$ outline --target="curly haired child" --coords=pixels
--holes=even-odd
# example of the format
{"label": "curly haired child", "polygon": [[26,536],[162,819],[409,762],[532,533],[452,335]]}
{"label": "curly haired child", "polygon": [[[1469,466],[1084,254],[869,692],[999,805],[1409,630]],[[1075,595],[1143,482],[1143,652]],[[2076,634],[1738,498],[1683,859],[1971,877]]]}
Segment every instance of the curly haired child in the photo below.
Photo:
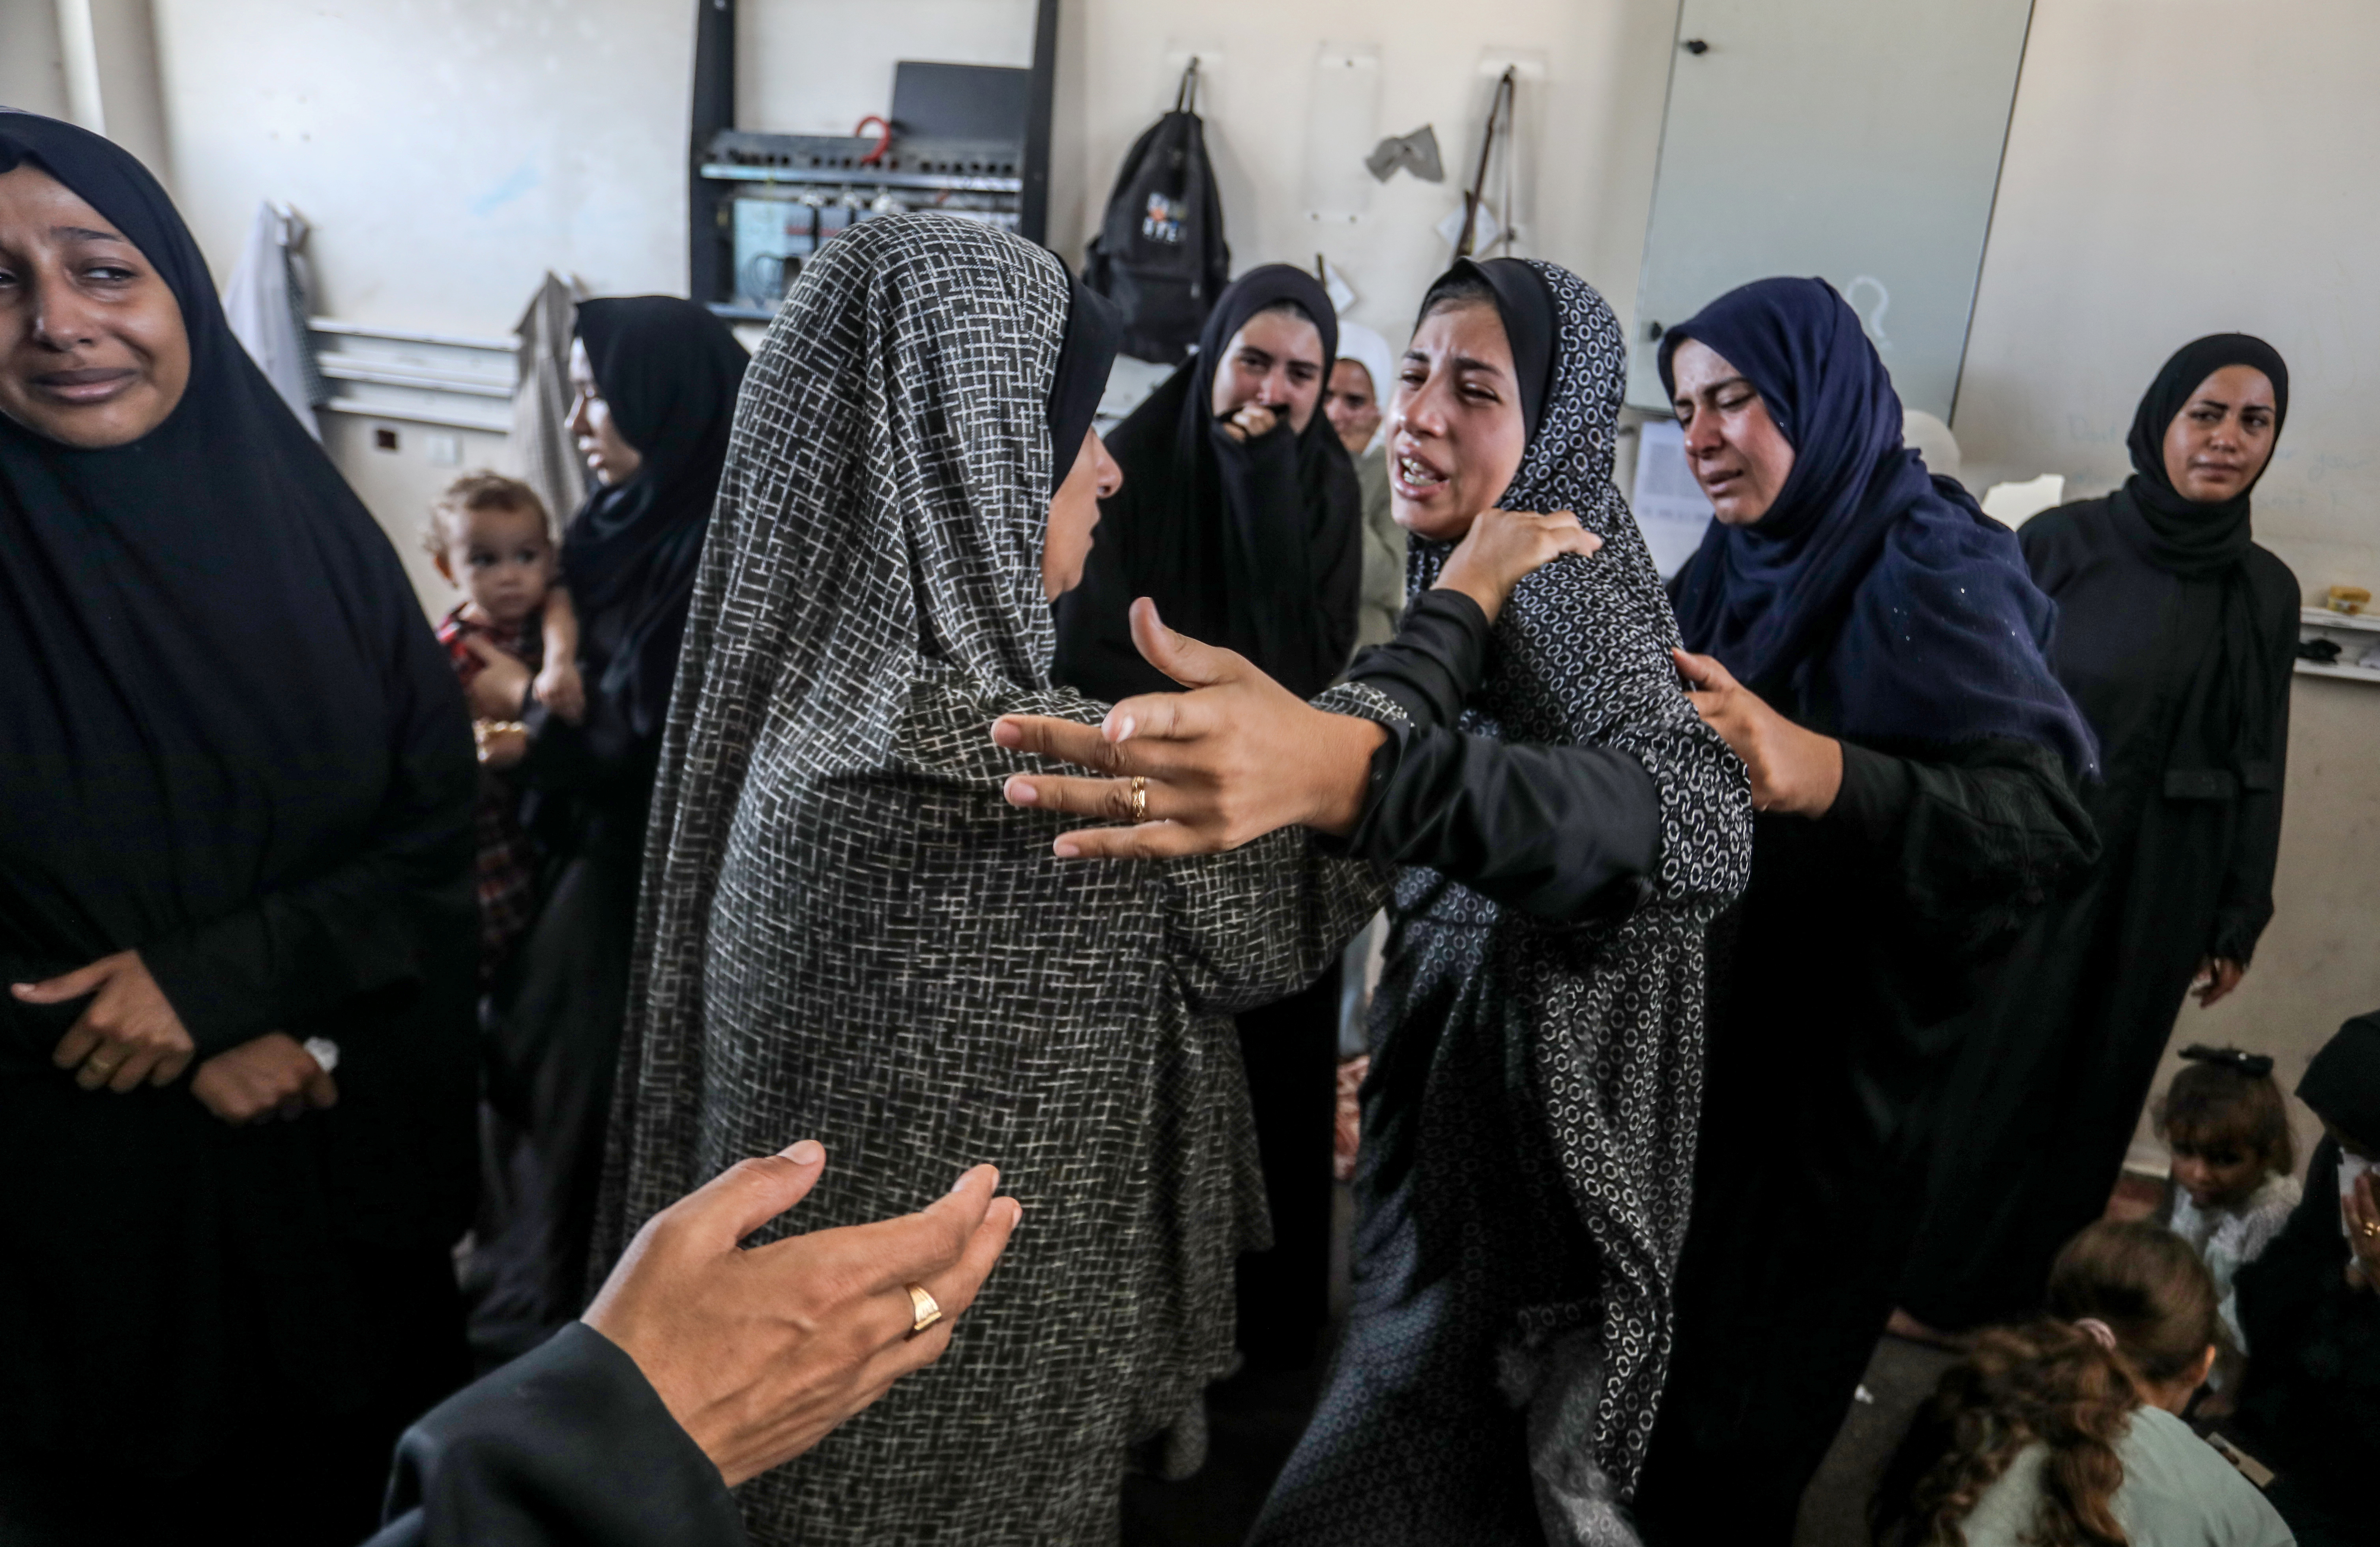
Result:
{"label": "curly haired child", "polygon": [[2082,1230],[2061,1252],[2052,1271],[2046,1315],[2030,1323],[1978,1332],[1965,1358],[1945,1374],[1888,1471],[1871,1511],[1878,1542],[1888,1547],[2284,1547],[2295,1539],[2262,1492],[2178,1418],[2212,1368],[2218,1346],[2217,1294],[2205,1266],[2185,1240],[2151,1221],[2102,1221]]}

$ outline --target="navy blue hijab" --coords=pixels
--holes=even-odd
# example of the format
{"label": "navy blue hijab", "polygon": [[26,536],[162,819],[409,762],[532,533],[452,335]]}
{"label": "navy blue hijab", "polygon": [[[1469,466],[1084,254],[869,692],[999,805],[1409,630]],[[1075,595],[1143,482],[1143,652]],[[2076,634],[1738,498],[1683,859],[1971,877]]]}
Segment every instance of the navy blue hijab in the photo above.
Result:
{"label": "navy blue hijab", "polygon": [[1917,452],[1904,447],[1902,412],[1887,371],[1848,304],[1822,279],[1770,278],[1732,290],[1662,337],[1658,369],[1672,393],[1671,355],[1685,339],[1699,339],[1748,379],[1795,452],[1795,463],[1769,512],[1747,527],[1712,522],[1698,551],[1670,590],[1686,649],[1718,658],[1738,680],[1775,704],[1827,704],[1834,732],[1859,743],[1952,745],[2001,737],[2046,746],[2075,774],[2096,773],[2096,740],[2045,660],[2056,607],[2032,581],[2013,532],[1986,518],[1959,484],[1929,474]]}

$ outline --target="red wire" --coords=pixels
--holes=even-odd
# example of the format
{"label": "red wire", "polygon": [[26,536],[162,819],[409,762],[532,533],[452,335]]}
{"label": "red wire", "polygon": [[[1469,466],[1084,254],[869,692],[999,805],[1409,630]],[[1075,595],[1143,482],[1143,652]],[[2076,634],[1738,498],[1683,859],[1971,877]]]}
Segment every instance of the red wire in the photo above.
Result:
{"label": "red wire", "polygon": [[878,142],[874,148],[861,158],[860,165],[876,165],[889,149],[892,136],[889,120],[880,116],[870,115],[861,119],[853,130],[853,136],[857,137],[865,133],[871,123],[878,126]]}

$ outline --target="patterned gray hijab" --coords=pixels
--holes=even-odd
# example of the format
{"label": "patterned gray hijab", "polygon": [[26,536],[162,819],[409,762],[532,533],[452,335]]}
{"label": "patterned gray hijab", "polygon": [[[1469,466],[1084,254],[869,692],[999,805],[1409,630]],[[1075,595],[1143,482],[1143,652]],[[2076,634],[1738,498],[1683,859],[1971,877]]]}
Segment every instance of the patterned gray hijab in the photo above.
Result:
{"label": "patterned gray hijab", "polygon": [[[1410,872],[1398,885],[1399,908],[1439,922],[1493,925],[1492,960],[1515,997],[1512,1007],[1560,1176],[1531,1179],[1567,1196],[1602,1260],[1594,1300],[1535,1307],[1519,1332],[1532,1345],[1573,1345],[1571,1330],[1592,1331],[1600,1379],[1533,1394],[1533,1465],[1549,1491],[1574,1498],[1588,1489],[1569,1446],[1589,1439],[1596,1465],[1623,1493],[1633,1484],[1669,1365],[1673,1278],[1687,1224],[1704,1063],[1704,929],[1749,878],[1752,814],[1743,768],[1687,702],[1668,653],[1679,633],[1642,535],[1611,478],[1627,356],[1621,328],[1601,295],[1565,268],[1532,258],[1557,316],[1550,384],[1519,468],[1500,506],[1510,510],[1570,510],[1606,544],[1593,559],[1563,557],[1523,580],[1498,618],[1490,674],[1463,716],[1462,729],[1521,744],[1613,746],[1643,761],[1659,791],[1662,847],[1643,901],[1620,922],[1560,924],[1512,913],[1430,872]],[[1433,585],[1453,545],[1414,537],[1409,549],[1408,596]],[[1558,1353],[1548,1368],[1576,1370],[1589,1362]]]}
{"label": "patterned gray hijab", "polygon": [[839,1547],[885,1541],[1004,1540],[1029,1520],[1052,1541],[1110,1534],[1126,1445],[1183,1428],[1231,1357],[1231,1262],[1264,1236],[1262,1185],[1231,1014],[1310,981],[1379,902],[1369,868],[1318,857],[1296,833],[1172,866],[1056,860],[1050,845],[1067,819],[1007,804],[1002,779],[1037,763],[991,744],[990,723],[1008,712],[1097,722],[1104,707],[1049,683],[1054,629],[1039,571],[1056,460],[1050,420],[1070,311],[1066,274],[1049,252],[983,225],[925,212],[864,222],[805,266],[747,374],[689,622],[656,792],[595,1253],[599,1273],[647,1217],[734,1161],[814,1136],[832,1155],[827,1181],[762,1237],[870,1221],[919,1207],[967,1164],[991,1159],[1032,1215],[951,1352],[801,1458],[739,1491],[754,1539]]}

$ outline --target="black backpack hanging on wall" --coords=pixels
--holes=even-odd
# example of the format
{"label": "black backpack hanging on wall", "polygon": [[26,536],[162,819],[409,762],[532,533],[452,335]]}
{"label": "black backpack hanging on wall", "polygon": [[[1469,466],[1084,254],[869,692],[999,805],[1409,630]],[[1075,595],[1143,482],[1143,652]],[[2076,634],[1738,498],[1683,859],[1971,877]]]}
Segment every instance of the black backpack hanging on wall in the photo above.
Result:
{"label": "black backpack hanging on wall", "polygon": [[1099,233],[1087,256],[1083,280],[1115,302],[1125,315],[1122,352],[1148,360],[1172,363],[1183,359],[1229,279],[1229,253],[1224,236],[1222,211],[1205,148],[1202,121],[1195,113],[1197,63],[1194,57],[1184,74],[1174,107],[1140,137],[1125,158]]}

